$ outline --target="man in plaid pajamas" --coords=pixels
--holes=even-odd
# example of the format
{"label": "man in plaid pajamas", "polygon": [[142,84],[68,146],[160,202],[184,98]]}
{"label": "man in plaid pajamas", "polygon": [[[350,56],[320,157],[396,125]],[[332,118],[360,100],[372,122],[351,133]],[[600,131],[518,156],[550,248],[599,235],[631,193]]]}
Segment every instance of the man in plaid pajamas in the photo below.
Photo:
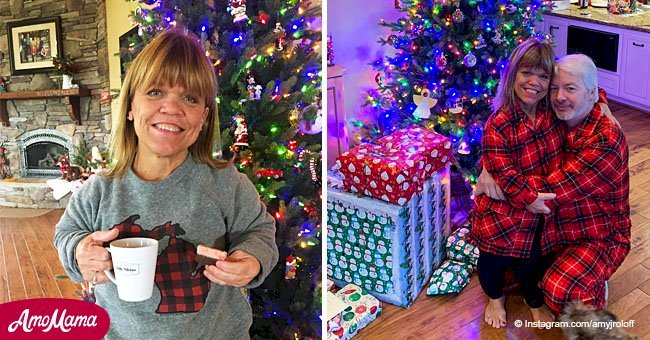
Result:
{"label": "man in plaid pajamas", "polygon": [[541,281],[547,306],[557,315],[569,301],[577,300],[601,309],[605,306],[605,283],[622,263],[630,249],[630,228],[628,149],[624,134],[619,127],[603,115],[599,105],[594,105],[598,98],[596,68],[592,60],[584,55],[568,55],[557,61],[550,93],[552,106],[558,118],[563,121],[564,153],[561,168],[545,177],[546,192],[553,192],[558,196],[545,205],[555,212],[542,237],[543,253],[548,253],[552,263]]}

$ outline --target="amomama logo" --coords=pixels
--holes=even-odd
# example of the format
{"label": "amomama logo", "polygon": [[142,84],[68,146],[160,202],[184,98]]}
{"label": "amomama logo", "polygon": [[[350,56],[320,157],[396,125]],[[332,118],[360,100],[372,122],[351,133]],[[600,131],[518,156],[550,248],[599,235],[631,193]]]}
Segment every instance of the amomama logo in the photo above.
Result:
{"label": "amomama logo", "polygon": [[16,301],[0,305],[0,339],[69,339],[73,338],[100,339],[107,333],[110,322],[107,312],[97,305],[79,300],[51,298],[32,299]]}

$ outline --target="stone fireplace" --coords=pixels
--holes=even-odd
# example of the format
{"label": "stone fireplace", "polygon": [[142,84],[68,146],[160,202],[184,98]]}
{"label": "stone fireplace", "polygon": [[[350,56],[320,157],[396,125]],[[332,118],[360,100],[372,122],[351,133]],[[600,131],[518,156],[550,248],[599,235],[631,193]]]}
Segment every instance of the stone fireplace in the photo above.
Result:
{"label": "stone fireplace", "polygon": [[20,171],[21,177],[30,178],[56,178],[60,176],[60,172],[56,162],[60,156],[66,155],[70,158],[72,157],[71,152],[73,150],[72,137],[60,131],[48,129],[38,129],[26,133],[20,137],[17,143],[20,155]]}
{"label": "stone fireplace", "polygon": [[[61,53],[71,58],[79,67],[73,78],[80,89],[59,90],[51,79],[56,77],[53,73],[11,73],[8,54],[0,58],[0,73],[9,84],[0,111],[0,142],[5,149],[6,158],[14,178],[7,180],[0,179],[0,206],[27,208],[64,208],[68,199],[57,200],[53,198],[52,189],[45,183],[49,179],[60,177],[60,172],[55,163],[60,155],[66,154],[73,160],[76,151],[75,147],[83,142],[89,147],[97,146],[102,150],[107,149],[109,140],[111,103],[107,98],[110,91],[109,68],[109,56],[118,51],[108,51],[106,0],[36,1],[26,0],[0,1],[4,4],[11,3],[0,10],[0,22],[4,23],[32,18],[60,17],[61,26],[59,32]],[[0,48],[9,46],[6,25],[0,25]],[[127,13],[110,13],[117,16]],[[115,72],[119,74],[119,68]]]}

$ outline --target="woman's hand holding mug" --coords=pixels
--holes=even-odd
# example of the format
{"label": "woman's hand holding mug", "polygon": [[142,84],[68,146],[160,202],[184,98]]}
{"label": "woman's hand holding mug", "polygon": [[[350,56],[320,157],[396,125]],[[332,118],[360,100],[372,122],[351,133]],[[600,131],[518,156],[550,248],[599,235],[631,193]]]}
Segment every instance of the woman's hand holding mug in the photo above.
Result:
{"label": "woman's hand holding mug", "polygon": [[107,283],[108,279],[104,273],[105,270],[110,270],[113,268],[110,254],[103,246],[104,242],[108,242],[115,239],[119,234],[118,229],[97,231],[92,233],[81,240],[76,247],[75,256],[78,266],[82,274],[84,279],[90,282],[95,278],[97,284]]}

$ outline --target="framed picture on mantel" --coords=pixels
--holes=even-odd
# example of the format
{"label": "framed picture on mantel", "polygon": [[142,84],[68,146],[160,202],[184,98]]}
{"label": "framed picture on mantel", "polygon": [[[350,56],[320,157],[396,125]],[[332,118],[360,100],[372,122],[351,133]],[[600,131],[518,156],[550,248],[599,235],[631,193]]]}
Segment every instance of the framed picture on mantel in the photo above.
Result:
{"label": "framed picture on mantel", "polygon": [[42,73],[54,71],[55,67],[53,63],[53,58],[62,54],[62,47],[60,21],[59,17],[44,18],[32,19],[20,21],[8,22],[7,27],[10,58],[10,66],[12,75],[18,75],[36,73]]}

